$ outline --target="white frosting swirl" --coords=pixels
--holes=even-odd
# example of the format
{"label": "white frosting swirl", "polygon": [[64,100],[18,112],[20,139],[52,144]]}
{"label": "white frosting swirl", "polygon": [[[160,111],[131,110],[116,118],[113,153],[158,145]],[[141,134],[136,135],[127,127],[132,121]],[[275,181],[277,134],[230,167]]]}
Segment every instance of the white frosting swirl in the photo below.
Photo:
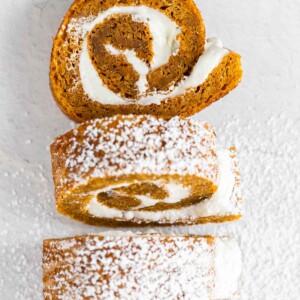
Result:
{"label": "white frosting swirl", "polygon": [[[148,82],[146,76],[149,72],[167,63],[170,57],[176,54],[180,46],[180,42],[176,39],[182,30],[164,14],[152,8],[145,6],[116,6],[101,13],[91,22],[85,24],[83,28],[83,34],[84,40],[80,57],[79,69],[82,85],[85,92],[92,100],[108,105],[126,105],[136,103],[143,105],[158,104],[162,101],[183,94],[190,88],[198,86],[204,82],[215,67],[216,68],[224,56],[230,52],[226,49],[224,49],[222,43],[217,39],[208,39],[204,52],[199,58],[190,75],[186,77],[178,84],[172,87],[167,91],[160,91],[146,94],[147,86]],[[106,49],[113,55],[117,55],[124,54],[128,61],[139,74],[140,78],[137,84],[139,91],[142,96],[137,101],[123,98],[109,89],[103,82],[93,64],[90,58],[87,43],[87,36],[94,26],[102,22],[108,17],[117,14],[130,14],[135,21],[147,23],[153,39],[153,48],[154,56],[151,62],[151,69],[135,55],[135,51],[131,50],[121,51],[109,45],[105,45]]]}
{"label": "white frosting swirl", "polygon": [[[134,219],[148,221],[148,222],[155,221],[159,222],[163,220],[165,222],[172,222],[180,220],[195,219],[200,217],[221,216],[231,215],[236,211],[235,204],[232,200],[232,195],[235,183],[235,175],[232,169],[232,160],[230,156],[230,151],[225,149],[218,152],[219,166],[218,189],[214,195],[210,198],[197,204],[179,209],[172,209],[161,211],[138,211],[136,210],[124,211],[113,208],[110,208],[98,202],[97,195],[99,192],[108,191],[115,188],[127,186],[131,184],[110,186],[100,190],[93,192],[93,196],[90,202],[87,206],[87,211],[92,215],[101,218],[112,218],[122,220],[129,220]],[[165,186],[169,193],[170,193],[166,203],[174,203],[179,202],[189,196],[189,190],[177,183],[172,183]],[[155,200],[144,196],[134,196],[142,201],[141,207],[152,206]]]}

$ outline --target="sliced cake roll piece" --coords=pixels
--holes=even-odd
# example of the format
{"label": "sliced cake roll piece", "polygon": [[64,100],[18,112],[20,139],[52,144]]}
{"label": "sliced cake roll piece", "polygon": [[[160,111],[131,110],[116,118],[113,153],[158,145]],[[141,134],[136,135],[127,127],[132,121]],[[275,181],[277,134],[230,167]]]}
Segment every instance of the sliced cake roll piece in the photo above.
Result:
{"label": "sliced cake roll piece", "polygon": [[60,108],[72,119],[79,122],[91,119],[119,114],[149,114],[165,117],[193,115],[225,95],[237,86],[242,76],[241,64],[239,55],[223,47],[222,42],[216,38],[206,39],[204,26],[201,14],[192,0],[163,0],[157,1],[149,0],[95,1],[76,0],[67,13],[54,41],[50,70],[50,80],[53,94]]}
{"label": "sliced cake roll piece", "polygon": [[190,119],[173,118],[166,120],[150,116],[118,115],[117,116],[89,121],[60,137],[51,145],[52,161],[58,211],[65,215],[89,224],[114,226],[121,225],[174,224],[192,224],[210,222],[222,222],[238,219],[241,215],[241,199],[239,187],[239,174],[237,170],[235,149],[217,151],[214,130],[208,123]]}
{"label": "sliced cake roll piece", "polygon": [[238,294],[238,281],[241,270],[241,255],[238,245],[234,239],[227,237],[195,236],[197,235],[182,236],[164,235],[156,233],[141,234],[115,232],[110,233],[44,241],[43,270],[44,300],[69,299],[85,300],[92,299],[128,299],[132,300],[149,299],[179,299],[188,300],[197,299],[214,300],[231,299]]}

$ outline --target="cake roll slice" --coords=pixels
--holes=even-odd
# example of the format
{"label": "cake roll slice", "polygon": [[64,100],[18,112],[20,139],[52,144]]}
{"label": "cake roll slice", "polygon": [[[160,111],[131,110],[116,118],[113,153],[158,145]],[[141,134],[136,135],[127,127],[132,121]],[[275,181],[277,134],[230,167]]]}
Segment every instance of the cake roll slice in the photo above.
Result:
{"label": "cake roll slice", "polygon": [[79,236],[71,238],[44,241],[43,268],[44,300],[73,299],[79,300],[102,299],[108,300],[119,299],[141,300],[162,299],[174,300],[179,299],[186,300],[190,299],[213,300],[231,299],[238,295],[238,281],[241,270],[241,255],[238,245],[234,239],[227,237],[195,236],[197,235],[182,236],[164,235],[156,233],[141,234],[115,232],[96,235]]}
{"label": "cake roll slice", "polygon": [[151,116],[117,115],[117,116],[89,121],[55,140],[51,147],[57,209],[61,213],[74,219],[93,225],[115,226],[156,224],[160,225],[177,224],[190,224],[231,221],[241,217],[241,200],[235,148],[217,151],[215,132],[209,124],[201,121],[176,117],[166,120]]}
{"label": "cake roll slice", "polygon": [[50,69],[50,80],[53,94],[60,108],[73,120],[80,122],[101,117],[112,116],[116,114],[150,114],[162,117],[185,116],[193,115],[224,96],[237,86],[242,76],[240,55],[225,48],[218,38],[206,38],[204,25],[200,12],[192,0],[162,0],[158,1],[148,0],[124,0],[120,1],[76,0],[67,13],[54,40]]}

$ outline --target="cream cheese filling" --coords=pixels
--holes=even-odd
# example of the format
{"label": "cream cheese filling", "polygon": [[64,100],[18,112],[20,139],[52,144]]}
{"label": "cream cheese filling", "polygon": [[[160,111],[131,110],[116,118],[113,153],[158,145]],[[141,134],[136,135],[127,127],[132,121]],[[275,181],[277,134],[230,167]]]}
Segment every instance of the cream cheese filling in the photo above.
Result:
{"label": "cream cheese filling", "polygon": [[[147,183],[156,185],[158,187],[164,189],[168,193],[168,197],[162,200],[158,200],[153,198],[149,195],[135,195],[134,197],[139,200],[140,200],[141,204],[131,209],[130,211],[153,206],[158,202],[162,202],[170,204],[179,202],[185,198],[189,197],[190,193],[190,188],[184,187],[183,185],[174,183],[165,183],[162,181],[148,181]],[[97,194],[110,191],[113,189],[121,187],[126,187],[132,184],[132,183],[128,184],[123,184],[111,186],[92,192],[92,196],[93,195],[97,197]],[[118,195],[127,196],[127,195],[120,192],[113,191]],[[139,181],[134,183],[140,183]]]}
{"label": "cream cheese filling", "polygon": [[[146,94],[148,82],[146,76],[148,72],[166,64],[171,56],[176,54],[180,46],[180,43],[177,38],[181,31],[177,24],[169,19],[166,15],[156,10],[146,6],[116,6],[101,13],[91,22],[85,24],[83,28],[83,36],[84,40],[80,57],[79,70],[82,84],[84,92],[93,100],[108,105],[125,105],[137,103],[141,105],[159,104],[166,99],[175,97],[184,93],[189,89],[200,85],[205,82],[210,73],[218,66],[221,61],[229,52],[228,50],[223,48],[221,41],[215,38],[208,39],[206,44],[204,53],[200,56],[190,75],[185,77],[178,85],[170,87],[169,91],[163,91]],[[142,96],[137,101],[123,98],[109,89],[103,82],[92,62],[89,53],[87,43],[87,36],[96,24],[102,23],[106,18],[115,14],[130,14],[134,20],[146,23],[148,24],[153,40],[153,48],[154,56],[149,69],[146,64],[136,57],[135,52],[131,50],[121,51],[110,45],[105,45],[106,49],[110,51],[113,55],[125,54],[129,62],[140,75],[140,78],[137,84],[139,91]]]}
{"label": "cream cheese filling", "polygon": [[238,290],[238,280],[240,276],[242,267],[242,263],[241,252],[239,247],[236,241],[231,238],[225,237],[215,238],[215,284],[212,295],[212,299],[232,299],[232,298]]}
{"label": "cream cheese filling", "polygon": [[[89,214],[99,218],[110,218],[123,221],[126,220],[136,220],[152,222],[172,222],[182,220],[186,220],[195,219],[200,217],[221,216],[231,215],[235,210],[235,203],[231,200],[235,182],[235,175],[232,168],[232,159],[230,156],[230,150],[225,149],[218,152],[219,167],[218,184],[218,189],[212,197],[201,202],[200,203],[179,209],[172,209],[161,211],[142,211],[132,210],[124,211],[113,208],[110,208],[105,205],[98,202],[97,197],[98,193],[101,192],[109,191],[115,188],[127,186],[133,184],[112,185],[97,191],[93,191],[91,200],[86,208]],[[169,193],[169,197],[165,200],[170,201],[166,203],[176,203],[189,196],[189,191],[180,184],[174,182],[165,186]],[[141,207],[147,207],[151,202],[151,207],[155,200],[144,196],[137,196],[135,197],[142,201]]]}
{"label": "cream cheese filling", "polygon": [[[190,189],[185,187],[184,186],[180,184],[170,183],[164,185],[163,186],[161,182],[152,182],[158,186],[163,187],[166,192],[167,190],[168,196],[162,202],[170,204],[179,202],[184,199],[188,197],[190,194]],[[141,201],[141,204],[134,209],[139,209],[149,207],[160,201],[154,199],[149,196],[142,195],[138,195],[134,197],[138,199]]]}

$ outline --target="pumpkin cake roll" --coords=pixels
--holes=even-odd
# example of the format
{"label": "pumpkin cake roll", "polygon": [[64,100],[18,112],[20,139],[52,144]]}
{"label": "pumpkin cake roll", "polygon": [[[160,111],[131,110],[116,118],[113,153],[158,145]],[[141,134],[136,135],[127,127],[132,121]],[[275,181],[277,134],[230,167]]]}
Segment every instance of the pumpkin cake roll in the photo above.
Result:
{"label": "pumpkin cake roll", "polygon": [[149,233],[145,234],[125,232],[116,232],[96,235],[79,236],[71,238],[44,241],[43,270],[44,300],[74,300],[107,299],[105,300],[122,299],[138,300],[143,299],[183,299],[187,300],[198,299],[214,300],[231,299],[238,295],[238,281],[241,271],[241,255],[239,247],[234,239],[227,237],[215,237],[190,235],[186,236],[164,235],[156,233]]}
{"label": "pumpkin cake roll", "polygon": [[94,0],[76,0],[67,13],[54,40],[50,70],[50,78],[53,94],[60,108],[72,119],[79,122],[91,119],[119,114],[149,114],[165,117],[193,115],[228,93],[237,86],[242,76],[240,55],[223,47],[222,42],[216,38],[206,38],[204,25],[200,12],[192,0],[162,0],[158,1],[148,0],[108,0],[104,1]]}
{"label": "pumpkin cake roll", "polygon": [[232,221],[241,217],[241,202],[239,173],[237,169],[235,148],[217,150],[215,132],[209,124],[201,121],[176,117],[167,120],[147,115],[117,115],[115,116],[86,122],[75,129],[57,138],[51,146],[57,208],[59,212],[74,219],[94,225],[116,226],[121,225],[140,225],[155,224],[159,225],[178,224],[190,224]]}

